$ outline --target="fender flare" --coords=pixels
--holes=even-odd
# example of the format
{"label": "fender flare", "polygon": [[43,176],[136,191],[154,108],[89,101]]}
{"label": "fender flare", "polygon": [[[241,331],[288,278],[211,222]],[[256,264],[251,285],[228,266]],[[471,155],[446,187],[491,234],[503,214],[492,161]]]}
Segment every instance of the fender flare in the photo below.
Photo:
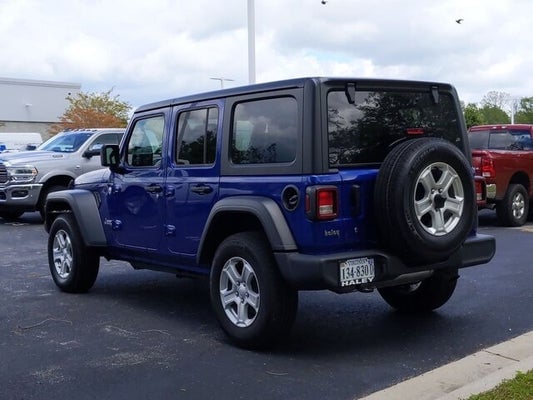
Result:
{"label": "fender flare", "polygon": [[46,203],[46,212],[45,229],[48,233],[54,218],[51,218],[53,215],[67,210],[72,213],[77,222],[79,229],[84,241],[87,246],[107,246],[107,241],[98,209],[97,201],[93,193],[89,191],[80,189],[68,190],[53,192],[48,195]]}
{"label": "fender flare", "polygon": [[39,179],[39,183],[45,185],[51,180],[57,178],[74,180],[77,176],[76,174],[70,171],[65,170],[61,169],[53,169],[48,171]]}
{"label": "fender flare", "polygon": [[254,215],[259,221],[263,228],[269,242],[274,252],[282,252],[297,251],[297,246],[291,231],[281,210],[277,203],[273,199],[257,196],[238,196],[225,198],[217,202],[212,208],[206,222],[204,230],[201,237],[196,260],[200,261],[206,247],[206,243],[209,239],[209,235],[212,229],[213,222],[220,213],[234,212],[240,212]]}

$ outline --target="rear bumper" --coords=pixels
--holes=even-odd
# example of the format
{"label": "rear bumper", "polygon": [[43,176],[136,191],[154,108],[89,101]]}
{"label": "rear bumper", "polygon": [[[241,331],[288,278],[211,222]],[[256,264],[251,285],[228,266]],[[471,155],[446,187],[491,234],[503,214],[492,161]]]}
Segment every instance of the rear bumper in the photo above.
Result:
{"label": "rear bumper", "polygon": [[496,191],[497,189],[496,184],[488,184],[486,185],[487,195],[487,199],[495,199],[496,197]]}
{"label": "rear bumper", "polygon": [[[495,253],[496,246],[494,237],[487,235],[478,234],[467,239],[460,249],[446,260],[435,264],[420,266],[410,266],[404,263],[400,258],[380,250],[370,250],[318,255],[310,255],[293,252],[281,253],[274,253],[282,275],[291,286],[301,290],[314,290],[327,289],[337,292],[342,292],[386,286],[416,281],[438,269],[451,268],[462,268],[486,263],[490,261]],[[374,259],[375,269],[375,278],[371,284],[357,285],[346,287],[341,287],[339,281],[339,262],[349,259],[357,259],[363,257],[369,257]]]}

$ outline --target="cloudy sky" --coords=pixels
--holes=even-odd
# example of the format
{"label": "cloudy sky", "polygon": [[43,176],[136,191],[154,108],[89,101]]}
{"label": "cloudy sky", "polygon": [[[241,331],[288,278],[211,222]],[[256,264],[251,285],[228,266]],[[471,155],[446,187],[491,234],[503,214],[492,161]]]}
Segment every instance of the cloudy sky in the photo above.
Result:
{"label": "cloudy sky", "polygon": [[[402,78],[451,82],[455,85],[463,102],[479,102],[488,91],[501,91],[517,97],[533,96],[533,0],[328,0],[325,5],[319,0],[255,0],[256,82],[306,76],[337,76]],[[113,88],[113,93],[134,106],[157,100],[217,89],[222,82],[210,78],[227,78],[225,88],[248,84],[248,0],[0,0],[0,77],[81,83],[84,92],[101,92]]]}

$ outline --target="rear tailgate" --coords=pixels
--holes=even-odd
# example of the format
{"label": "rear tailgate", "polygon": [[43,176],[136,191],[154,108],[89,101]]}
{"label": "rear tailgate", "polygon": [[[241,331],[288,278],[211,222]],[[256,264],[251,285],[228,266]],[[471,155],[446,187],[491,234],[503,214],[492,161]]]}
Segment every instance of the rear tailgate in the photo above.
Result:
{"label": "rear tailgate", "polygon": [[482,158],[488,156],[488,152],[483,150],[472,150],[472,164],[474,168],[475,174],[475,175],[479,176],[483,176],[481,166],[482,168]]}
{"label": "rear tailgate", "polygon": [[372,242],[376,242],[376,225],[374,219],[374,209],[373,204],[375,180],[379,169],[343,169],[338,172],[340,176],[339,199],[339,203],[340,210],[339,217],[342,221],[343,232],[344,232],[343,238],[346,242],[347,246],[356,249],[360,247],[367,246]]}

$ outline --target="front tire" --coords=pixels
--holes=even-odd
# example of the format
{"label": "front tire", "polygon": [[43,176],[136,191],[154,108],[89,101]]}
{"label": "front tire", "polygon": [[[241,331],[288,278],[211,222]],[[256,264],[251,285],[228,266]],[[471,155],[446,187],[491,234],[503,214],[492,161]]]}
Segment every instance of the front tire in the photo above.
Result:
{"label": "front tire", "polygon": [[68,214],[57,216],[50,229],[48,241],[48,254],[49,266],[53,279],[56,284],[62,291],[74,293],[80,293],[88,291],[93,285],[97,277],[99,269],[99,256],[88,250],[84,243],[73,215]]}
{"label": "front tire", "polygon": [[295,319],[298,301],[297,291],[286,285],[279,272],[267,239],[259,232],[241,232],[226,238],[219,246],[214,257],[210,278],[210,292],[213,309],[222,328],[232,341],[240,347],[257,349],[271,344],[287,335]]}
{"label": "front tire", "polygon": [[442,306],[450,299],[455,289],[458,277],[457,269],[451,269],[449,270],[443,270],[435,271],[433,275],[423,281],[411,284],[388,287],[378,289],[381,296],[389,305],[399,311],[409,313],[420,313],[429,312]]}

